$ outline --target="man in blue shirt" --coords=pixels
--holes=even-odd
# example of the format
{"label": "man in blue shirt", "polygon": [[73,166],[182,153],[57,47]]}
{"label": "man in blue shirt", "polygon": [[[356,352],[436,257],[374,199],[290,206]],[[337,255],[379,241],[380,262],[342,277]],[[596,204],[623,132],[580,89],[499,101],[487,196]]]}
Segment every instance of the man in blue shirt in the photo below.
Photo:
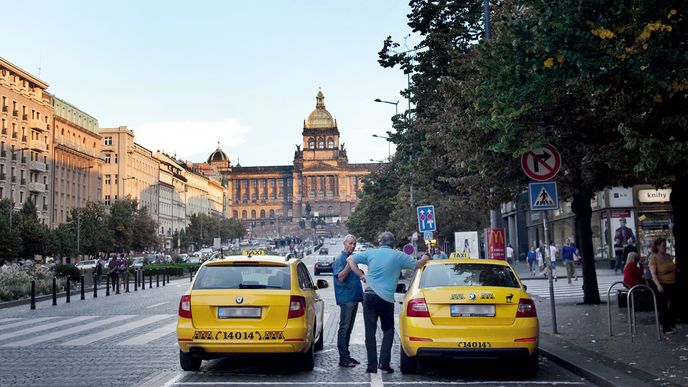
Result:
{"label": "man in blue shirt", "polygon": [[347,260],[356,247],[356,238],[350,234],[344,238],[344,249],[337,257],[333,263],[333,279],[336,302],[340,307],[340,319],[337,340],[337,346],[339,353],[339,365],[343,367],[353,367],[361,362],[350,356],[349,345],[351,333],[354,325],[358,307],[358,303],[363,300],[363,295],[362,286],[359,277],[352,273]]}
{"label": "man in blue shirt", "polygon": [[432,257],[433,260],[446,259],[448,259],[448,257],[439,247],[435,247],[434,251],[435,253]]}
{"label": "man in blue shirt", "polygon": [[571,284],[571,279],[573,276],[577,282],[577,277],[574,264],[574,254],[576,250],[575,245],[572,243],[570,238],[567,238],[565,243],[562,247],[561,257],[565,265],[567,273],[568,283]]}
{"label": "man in blue shirt", "polygon": [[[378,368],[388,373],[395,372],[390,366],[391,350],[394,334],[394,293],[401,269],[404,268],[408,269],[421,268],[430,257],[426,256],[417,261],[412,257],[392,248],[395,238],[391,232],[382,232],[378,238],[379,248],[351,255],[347,260],[349,267],[367,286],[363,296],[363,311],[365,327],[365,340],[368,362],[366,372],[371,373],[376,373]],[[377,321],[379,317],[383,336],[378,364],[376,340]],[[358,268],[357,264],[364,264],[368,266],[368,274],[366,275]]]}

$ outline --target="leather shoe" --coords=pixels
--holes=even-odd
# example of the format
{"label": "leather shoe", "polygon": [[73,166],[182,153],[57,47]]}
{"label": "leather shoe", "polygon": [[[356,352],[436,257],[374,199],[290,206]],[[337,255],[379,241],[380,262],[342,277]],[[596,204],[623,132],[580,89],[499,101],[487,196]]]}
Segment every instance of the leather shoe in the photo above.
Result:
{"label": "leather shoe", "polygon": [[345,361],[340,361],[339,364],[340,367],[355,367],[356,365],[355,363],[350,360],[343,360]]}
{"label": "leather shoe", "polygon": [[387,364],[381,364],[377,367],[381,370],[387,373],[392,373],[395,371]]}
{"label": "leather shoe", "polygon": [[361,363],[360,362],[354,358],[349,358],[349,361],[357,365]]}
{"label": "leather shoe", "polygon": [[366,373],[377,373],[377,369],[368,367],[367,369],[366,367]]}

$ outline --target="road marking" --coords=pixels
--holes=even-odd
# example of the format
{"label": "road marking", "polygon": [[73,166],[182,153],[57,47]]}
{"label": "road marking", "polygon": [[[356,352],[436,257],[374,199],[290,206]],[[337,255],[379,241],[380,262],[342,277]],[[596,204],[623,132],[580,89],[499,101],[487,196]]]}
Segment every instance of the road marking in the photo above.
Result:
{"label": "road marking", "polygon": [[21,318],[0,318],[0,323],[2,323],[18,320]]}
{"label": "road marking", "polygon": [[86,320],[95,318],[98,316],[80,316],[77,317],[50,323],[35,327],[25,329],[4,334],[0,335],[0,341],[7,339],[16,337],[32,333],[48,330],[65,325],[69,325],[80,322]]}
{"label": "road marking", "polygon": [[[231,386],[240,385],[279,385],[277,386],[286,385],[318,385],[316,386],[325,385],[369,385],[369,382],[355,382],[351,381],[333,382],[326,382],[322,381],[316,382],[286,382],[282,381],[276,382],[238,382],[234,381],[230,382],[182,382],[174,383],[174,385],[233,385]],[[423,382],[424,384],[428,384],[428,382]]]}
{"label": "road marking", "polygon": [[[27,346],[47,341],[92,329],[102,329],[105,325],[119,321],[136,317],[133,315],[120,315],[118,316],[114,316],[104,320],[100,320],[83,325],[76,326],[64,330],[54,331],[47,334],[16,342],[3,345],[2,347],[8,347]],[[92,318],[96,316],[83,316],[87,318]]]}
{"label": "road marking", "polygon": [[169,387],[173,385],[180,379],[185,375],[180,373],[166,382],[162,387]]}
{"label": "road marking", "polygon": [[148,309],[163,305],[170,303],[168,302],[161,302],[163,303],[154,304],[146,307],[146,309]]}
{"label": "road marking", "polygon": [[39,318],[36,318],[28,320],[25,320],[5,325],[0,326],[0,329],[4,329],[13,328],[21,326],[24,326],[28,324],[32,324],[45,321],[56,318],[57,317],[43,317]]}
{"label": "road marking", "polygon": [[314,367],[313,370],[319,372],[326,372],[329,371],[323,368],[318,367]]}
{"label": "road marking", "polygon": [[154,315],[143,319],[130,322],[122,325],[118,325],[89,335],[83,336],[61,344],[64,346],[76,346],[87,345],[99,340],[111,337],[155,322],[165,319],[170,318],[171,315]]}
{"label": "road marking", "polygon": [[144,345],[154,340],[164,336],[171,333],[175,332],[177,323],[176,321],[174,322],[163,326],[150,332],[137,336],[133,337],[122,342],[117,345],[123,346],[126,345]]}
{"label": "road marking", "polygon": [[393,385],[429,385],[427,384],[436,385],[512,385],[510,384],[519,385],[525,385],[523,384],[532,385],[585,385],[587,384],[582,382],[566,381],[536,381],[528,380],[524,382],[523,380],[519,381],[471,381],[465,382],[453,381],[398,381],[394,380]]}
{"label": "road marking", "polygon": [[384,383],[382,379],[381,372],[383,371],[378,370],[378,372],[369,374],[371,375],[370,387],[384,387]]}

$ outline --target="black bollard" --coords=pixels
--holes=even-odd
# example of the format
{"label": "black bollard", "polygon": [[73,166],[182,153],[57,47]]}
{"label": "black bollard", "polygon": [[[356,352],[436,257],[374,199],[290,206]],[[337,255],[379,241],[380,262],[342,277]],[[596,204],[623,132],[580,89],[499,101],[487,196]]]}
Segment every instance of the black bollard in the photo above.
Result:
{"label": "black bollard", "polygon": [[192,282],[193,278],[193,271],[191,270],[189,270],[190,276],[190,282]]}
{"label": "black bollard", "polygon": [[57,278],[53,277],[52,284],[52,305],[55,306],[57,305],[57,288],[56,279]]}
{"label": "black bollard", "polygon": [[97,282],[97,278],[95,274],[94,273],[94,277],[93,294],[93,298],[97,298],[97,289],[98,285]]}
{"label": "black bollard", "polygon": [[143,290],[145,290],[145,273],[142,268],[140,272],[141,288]]}
{"label": "black bollard", "polygon": [[166,282],[166,275],[167,274],[163,273],[163,280],[162,285],[165,286]]}
{"label": "black bollard", "polygon": [[31,285],[31,303],[30,308],[31,310],[35,310],[36,308],[35,301],[36,303],[35,296],[35,280],[32,280]]}
{"label": "black bollard", "polygon": [[116,278],[116,294],[120,294],[120,278],[119,273],[117,273]]}
{"label": "black bollard", "polygon": [[149,288],[152,289],[152,272],[149,277]]}
{"label": "black bollard", "polygon": [[126,288],[125,292],[128,293],[130,292],[129,287],[129,272],[127,271],[125,275],[126,283]]}
{"label": "black bollard", "polygon": [[83,273],[80,277],[80,292],[81,300],[85,300],[85,291],[84,276]]}
{"label": "black bollard", "polygon": [[160,285],[160,274],[158,273],[156,273],[156,287],[159,287]]}
{"label": "black bollard", "polygon": [[137,268],[134,272],[134,291],[136,292],[138,289],[138,274],[139,272]]}
{"label": "black bollard", "polygon": [[106,279],[106,296],[110,296],[110,275],[108,275]]}
{"label": "black bollard", "polygon": [[70,303],[71,301],[71,281],[69,276],[67,276],[66,279],[66,303]]}

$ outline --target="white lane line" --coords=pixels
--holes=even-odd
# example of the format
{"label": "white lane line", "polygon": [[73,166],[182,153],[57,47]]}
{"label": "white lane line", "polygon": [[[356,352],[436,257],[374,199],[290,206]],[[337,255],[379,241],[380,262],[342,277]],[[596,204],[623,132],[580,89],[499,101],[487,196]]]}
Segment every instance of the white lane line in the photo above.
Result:
{"label": "white lane line", "polygon": [[[356,382],[352,381],[332,382],[282,382],[284,381],[276,382],[180,382],[172,384],[165,384],[165,386],[178,385],[176,386],[189,385],[230,385],[234,386],[243,385],[332,385],[370,385],[373,387],[383,386],[382,378],[379,372],[376,374],[371,374],[371,382]],[[524,380],[516,381],[475,381],[471,382],[447,381],[395,381],[390,383],[394,385],[492,385],[524,385]],[[525,384],[532,385],[586,385],[582,382],[557,381],[529,381]]]}
{"label": "white lane line", "polygon": [[488,380],[484,381],[470,381],[466,382],[438,381],[394,381],[392,385],[429,385],[427,384],[436,385],[513,385],[525,385],[523,384],[532,385],[586,385],[582,382],[574,382],[554,380],[550,381],[536,381],[528,380],[525,384],[523,380],[519,381],[491,381]]}
{"label": "white lane line", "polygon": [[132,321],[128,323],[110,328],[88,335],[71,340],[61,344],[64,346],[76,346],[87,345],[99,340],[107,338],[135,329],[142,327],[148,324],[154,323],[161,320],[170,318],[171,315],[166,315],[154,315],[140,320]]}
{"label": "white lane line", "polygon": [[176,384],[176,382],[184,376],[185,375],[180,373],[166,382],[166,383],[161,386],[164,387],[169,387]]}
{"label": "white lane line", "polygon": [[122,342],[117,345],[123,346],[128,345],[144,345],[154,340],[176,331],[177,321],[172,323],[168,324],[154,330],[138,336],[133,337]]}
{"label": "white lane line", "polygon": [[5,329],[18,327],[23,326],[25,326],[29,324],[33,324],[45,321],[56,318],[57,317],[40,317],[42,318],[37,318],[29,319],[22,321],[12,323],[5,325],[0,326],[0,329]]}
{"label": "white lane line", "polygon": [[314,367],[313,370],[319,372],[327,372],[329,371],[323,368],[318,367]]}
{"label": "white lane line", "polygon": [[161,302],[163,303],[154,304],[146,307],[146,309],[148,309],[163,305],[170,303],[168,302]]}
{"label": "white lane line", "polygon": [[10,322],[11,321],[20,320],[20,318],[0,318],[0,323]]}
{"label": "white lane line", "polygon": [[[175,385],[229,385],[233,386],[244,385],[275,385],[279,386],[286,385],[314,385],[318,386],[327,385],[369,385],[369,382],[356,382],[352,381],[332,382],[318,381],[320,382],[285,382],[281,381],[277,382],[234,382],[181,382],[173,384]],[[428,384],[428,382],[423,382],[424,384]]]}
{"label": "white lane line", "polygon": [[[93,329],[103,329],[108,324],[127,319],[130,319],[137,316],[131,315],[118,315],[120,316],[115,316],[102,320],[100,320],[83,325],[76,326],[64,330],[54,331],[41,336],[32,337],[32,338],[16,342],[3,345],[2,347],[7,347],[28,346],[66,336],[84,331],[87,331]],[[94,316],[85,316],[91,318]]]}
{"label": "white lane line", "polygon": [[68,319],[50,323],[35,327],[25,329],[4,334],[0,335],[0,341],[7,339],[38,332],[48,330],[65,325],[69,325],[81,322],[90,319],[96,318],[98,316],[79,316],[72,318]]}
{"label": "white lane line", "polygon": [[377,373],[370,373],[371,377],[370,386],[373,387],[384,387],[384,383],[381,375],[382,371],[380,370],[379,369]]}

